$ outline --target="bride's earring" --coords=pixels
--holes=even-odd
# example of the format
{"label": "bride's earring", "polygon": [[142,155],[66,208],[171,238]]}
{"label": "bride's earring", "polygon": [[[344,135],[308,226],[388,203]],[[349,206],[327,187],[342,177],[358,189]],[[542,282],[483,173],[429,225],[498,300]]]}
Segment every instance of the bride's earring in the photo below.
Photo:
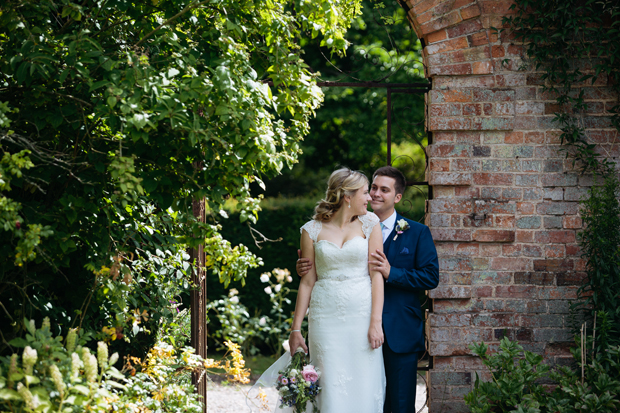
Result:
{"label": "bride's earring", "polygon": [[349,200],[348,204],[348,208],[351,208],[351,205]]}

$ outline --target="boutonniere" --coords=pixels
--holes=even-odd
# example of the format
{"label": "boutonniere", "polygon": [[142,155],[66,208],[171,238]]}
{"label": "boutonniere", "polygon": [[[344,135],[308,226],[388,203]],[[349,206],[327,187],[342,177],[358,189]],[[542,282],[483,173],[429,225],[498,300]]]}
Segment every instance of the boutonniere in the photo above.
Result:
{"label": "boutonniere", "polygon": [[405,219],[400,219],[397,223],[397,225],[395,229],[396,233],[395,238],[394,236],[393,241],[395,241],[400,234],[409,229],[410,229],[410,227],[408,223]]}

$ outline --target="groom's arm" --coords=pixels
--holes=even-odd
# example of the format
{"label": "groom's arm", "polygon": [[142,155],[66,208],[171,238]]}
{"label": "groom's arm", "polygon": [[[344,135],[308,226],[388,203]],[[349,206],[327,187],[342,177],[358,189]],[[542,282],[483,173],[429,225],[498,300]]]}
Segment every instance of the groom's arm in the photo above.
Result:
{"label": "groom's arm", "polygon": [[439,270],[437,252],[429,228],[425,226],[420,232],[415,253],[415,268],[402,268],[391,266],[389,276],[385,282],[394,287],[406,289],[418,289],[429,290],[437,287],[439,280]]}

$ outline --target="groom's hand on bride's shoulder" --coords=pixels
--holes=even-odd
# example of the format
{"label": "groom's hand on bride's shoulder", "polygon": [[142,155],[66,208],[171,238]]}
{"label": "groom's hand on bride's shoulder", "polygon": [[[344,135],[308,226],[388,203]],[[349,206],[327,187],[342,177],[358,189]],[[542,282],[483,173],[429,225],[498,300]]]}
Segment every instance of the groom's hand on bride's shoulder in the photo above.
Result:
{"label": "groom's hand on bride's shoulder", "polygon": [[296,263],[296,271],[299,277],[303,277],[304,276],[309,272],[313,265],[313,263],[310,259],[301,257],[301,251],[299,248],[297,251],[298,255],[298,259]]}

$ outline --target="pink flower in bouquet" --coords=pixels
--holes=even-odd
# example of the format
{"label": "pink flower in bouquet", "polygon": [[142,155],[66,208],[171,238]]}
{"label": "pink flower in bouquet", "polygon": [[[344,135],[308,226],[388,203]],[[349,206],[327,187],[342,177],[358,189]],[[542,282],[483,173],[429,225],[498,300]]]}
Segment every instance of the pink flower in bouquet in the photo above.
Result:
{"label": "pink flower in bouquet", "polygon": [[282,377],[281,379],[281,383],[284,385],[287,385],[288,383],[288,379],[286,377]]}
{"label": "pink flower in bouquet", "polygon": [[305,365],[302,371],[302,375],[304,379],[308,382],[314,383],[319,379],[318,374],[313,365]]}

